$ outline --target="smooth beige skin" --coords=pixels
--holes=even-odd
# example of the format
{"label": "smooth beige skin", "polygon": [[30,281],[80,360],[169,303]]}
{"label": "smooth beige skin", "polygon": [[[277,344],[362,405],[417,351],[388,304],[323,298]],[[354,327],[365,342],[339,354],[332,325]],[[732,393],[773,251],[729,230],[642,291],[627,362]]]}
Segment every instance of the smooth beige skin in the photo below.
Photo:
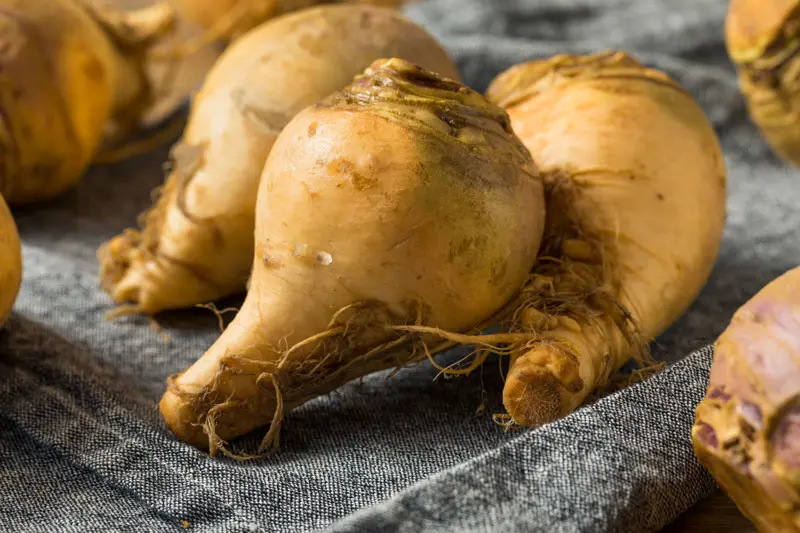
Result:
{"label": "smooth beige skin", "polygon": [[184,205],[176,193],[163,195],[156,210],[164,213],[163,218],[148,222],[144,232],[153,232],[155,243],[152,251],[143,246],[131,247],[129,236],[118,237],[99,251],[106,288],[116,303],[134,302],[136,311],[152,314],[167,309],[189,307],[244,291],[252,263],[257,189],[264,164],[279,132],[297,112],[350,83],[354,76],[380,57],[402,57],[457,80],[458,71],[441,47],[424,30],[392,10],[367,6],[326,6],[290,15],[263,25],[234,43],[219,60],[193,103],[189,124],[180,144],[186,156],[176,158],[176,170],[168,181],[177,190],[185,179]]}
{"label": "smooth beige skin", "polygon": [[[0,63],[3,67],[0,77],[0,105],[4,118],[0,125],[0,150],[4,154],[0,164],[0,192],[11,205],[24,204],[51,198],[63,192],[77,182],[94,156],[110,121],[130,114],[145,89],[145,82],[136,60],[130,57],[131,50],[122,51],[116,38],[138,37],[145,41],[152,35],[135,35],[138,23],[156,33],[164,33],[172,15],[157,8],[147,11],[159,21],[124,17],[110,9],[94,10],[78,0],[0,0]],[[118,35],[105,16],[114,16],[128,23],[129,36]]]}
{"label": "smooth beige skin", "polygon": [[710,471],[720,486],[755,525],[763,532],[800,532],[800,267],[796,267],[771,282],[736,312],[729,326],[716,342],[709,386],[705,397],[696,410],[696,418],[692,433],[693,447],[702,464]]}
{"label": "smooth beige skin", "polygon": [[16,226],[11,214],[1,195],[0,197],[0,328],[6,322],[18,293],[20,287],[22,271],[20,241]]}
{"label": "smooth beige skin", "polygon": [[[268,363],[276,364],[284,349],[325,330],[336,311],[351,304],[374,299],[401,315],[416,301],[430,308],[426,324],[452,331],[463,331],[491,317],[523,284],[535,258],[544,221],[543,188],[532,160],[519,168],[505,156],[486,164],[470,157],[467,149],[447,150],[414,127],[383,118],[366,107],[362,110],[310,107],[297,116],[280,135],[266,166],[259,191],[256,230],[257,242],[250,290],[240,313],[207,353],[174,381],[182,393],[167,390],[159,406],[168,426],[183,440],[201,448],[209,448],[209,438],[201,426],[215,406],[232,405],[215,413],[216,433],[226,441],[271,422],[277,402],[268,381],[257,387],[256,379]],[[289,409],[358,377],[412,361],[410,354],[384,354],[347,368],[348,360],[337,362],[336,369],[315,380],[292,378],[292,373],[308,354],[302,350],[294,353],[285,368],[274,373],[283,385],[284,409]],[[419,116],[435,127],[446,131],[449,126],[434,116]],[[461,135],[482,138],[484,131],[467,127]],[[362,353],[383,340],[365,344]]]}
{"label": "smooth beige skin", "polygon": [[260,24],[274,17],[323,4],[336,3],[355,3],[368,4],[389,7],[396,7],[404,0],[168,0],[182,18],[189,20],[205,29],[223,40],[234,40]]}
{"label": "smooth beige skin", "polygon": [[[490,100],[504,99],[502,87],[526,68],[535,80],[528,92],[506,104],[513,127],[543,172],[562,172],[576,185],[581,195],[576,208],[580,224],[588,234],[598,236],[615,257],[619,289],[615,296],[638,324],[640,336],[646,341],[660,334],[682,314],[704,286],[719,250],[725,218],[726,172],[718,140],[705,115],[692,99],[672,83],[634,77],[639,69],[633,68],[618,72],[618,77],[599,79],[592,73],[599,60],[586,66],[584,77],[560,78],[554,66],[565,61],[563,56],[518,67],[502,75],[487,92]],[[540,332],[536,347],[515,353],[504,390],[504,404],[515,421],[525,425],[540,424],[570,413],[595,389],[606,384],[611,372],[628,360],[634,349],[607,315],[593,317],[575,316],[563,318],[555,328]],[[609,60],[605,54],[596,55],[611,62],[632,60],[620,54]]]}

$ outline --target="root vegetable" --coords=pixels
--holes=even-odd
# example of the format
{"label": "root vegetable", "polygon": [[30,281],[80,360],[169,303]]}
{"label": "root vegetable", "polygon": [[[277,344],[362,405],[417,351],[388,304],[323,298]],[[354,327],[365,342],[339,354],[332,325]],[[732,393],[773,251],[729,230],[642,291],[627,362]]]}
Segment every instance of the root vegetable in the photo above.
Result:
{"label": "root vegetable", "polygon": [[71,187],[81,176],[92,159],[110,122],[121,132],[134,126],[152,97],[143,66],[144,56],[149,47],[169,31],[172,21],[171,11],[160,5],[129,13],[94,6],[90,0],[0,0],[0,155],[0,192],[9,204],[22,204],[50,198]]}
{"label": "root vegetable", "polygon": [[194,23],[205,29],[208,33],[205,40],[215,40],[232,41],[268,20],[292,12],[317,6],[321,4],[340,3],[369,4],[387,7],[397,7],[407,0],[169,0],[170,5],[174,7],[181,17]]}
{"label": "root vegetable", "polygon": [[544,174],[547,192],[547,221],[540,258],[523,293],[524,302],[515,314],[514,331],[531,333],[531,341],[514,346],[504,392],[504,405],[514,421],[523,425],[539,425],[570,413],[594,391],[607,385],[611,375],[632,356],[643,357],[647,341],[662,332],[689,306],[707,280],[719,248],[725,217],[726,173],[718,140],[706,116],[687,93],[664,73],[644,67],[627,54],[610,52],[585,56],[559,56],[516,66],[497,77],[487,92],[488,99],[507,108],[514,129]]}
{"label": "root vegetable", "polygon": [[800,50],[800,3],[796,0],[731,0],[726,21],[726,43],[728,52],[738,71],[740,88],[747,101],[749,113],[777,154],[784,159],[800,166],[800,85],[796,73],[800,60],[797,55]]}
{"label": "root vegetable", "polygon": [[182,440],[215,453],[226,450],[225,441],[271,423],[261,451],[273,449],[284,412],[362,375],[424,359],[427,343],[440,339],[409,332],[403,325],[418,325],[456,332],[467,330],[492,316],[521,288],[534,261],[544,223],[543,186],[529,153],[512,133],[506,113],[464,86],[396,58],[377,61],[348,87],[296,116],[279,136],[266,164],[258,196],[255,255],[250,289],[240,313],[209,351],[186,371],[173,379],[159,406],[168,425]]}
{"label": "root vegetable", "polygon": [[18,232],[11,214],[1,195],[0,197],[0,328],[4,324],[10,313],[20,287],[22,269],[20,243]]}
{"label": "root vegetable", "polygon": [[457,80],[457,70],[443,50],[423,29],[391,10],[369,6],[324,6],[289,15],[261,26],[232,45],[217,62],[193,104],[186,132],[173,151],[172,171],[154,208],[144,216],[143,231],[128,230],[99,249],[102,284],[117,303],[133,302],[119,310],[153,314],[163,310],[192,306],[244,291],[252,263],[257,189],[264,164],[279,132],[297,112],[349,84],[356,75],[379,57],[401,57]]}
{"label": "root vegetable", "polygon": [[704,400],[698,405],[692,435],[693,445],[699,459],[709,470],[721,487],[761,532],[800,532],[800,266],[784,274],[769,284],[736,312],[729,327],[717,340],[708,389]]}

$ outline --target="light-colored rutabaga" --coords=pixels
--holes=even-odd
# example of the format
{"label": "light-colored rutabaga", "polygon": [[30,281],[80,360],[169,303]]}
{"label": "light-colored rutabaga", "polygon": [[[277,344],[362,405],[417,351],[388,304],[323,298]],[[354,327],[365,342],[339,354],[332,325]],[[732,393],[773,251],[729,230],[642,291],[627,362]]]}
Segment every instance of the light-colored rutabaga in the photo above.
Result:
{"label": "light-colored rutabaga", "polygon": [[692,434],[693,445],[699,459],[710,471],[720,486],[734,501],[746,516],[763,532],[800,532],[800,266],[772,281],[736,312],[728,328],[717,340],[708,389],[705,397],[696,410],[696,419]]}
{"label": "light-colored rutabaga", "polygon": [[232,41],[268,20],[289,13],[325,4],[341,3],[366,4],[388,7],[396,7],[402,4],[405,0],[168,0],[181,17],[198,25],[206,30],[209,38]]}
{"label": "light-colored rutabaga", "polygon": [[288,410],[360,376],[425,359],[427,342],[434,347],[441,338],[408,331],[406,325],[428,326],[454,332],[467,331],[493,316],[520,290],[534,262],[544,224],[543,185],[530,155],[512,132],[505,112],[465,86],[396,58],[378,61],[344,90],[298,114],[280,134],[266,165],[258,195],[255,254],[250,288],[243,307],[216,343],[189,369],[172,379],[159,407],[168,425],[182,440],[215,453],[226,450],[225,441],[272,423],[260,450],[268,452],[276,443],[282,417]]}
{"label": "light-colored rutabaga", "polygon": [[6,322],[16,298],[20,287],[22,270],[20,241],[16,226],[11,214],[1,195],[0,197],[0,328]]}
{"label": "light-colored rutabaga", "polygon": [[558,56],[513,67],[495,79],[487,93],[489,99],[507,109],[514,129],[545,176],[548,218],[540,256],[513,322],[513,331],[531,333],[530,341],[518,344],[512,354],[504,391],[504,405],[515,422],[525,425],[540,425],[573,411],[595,390],[608,384],[610,376],[631,357],[641,356],[647,342],[673,323],[696,297],[708,278],[720,244],[725,219],[726,173],[718,140],[706,116],[689,95],[664,73],[644,67],[627,54],[610,52],[586,56]]}
{"label": "light-colored rutabaga", "polygon": [[125,309],[151,314],[167,309],[189,307],[244,291],[253,257],[256,194],[264,163],[279,132],[297,112],[347,85],[374,60],[381,57],[401,57],[457,80],[457,71],[447,55],[425,31],[393,10],[368,6],[327,6],[304,11],[268,22],[233,44],[219,59],[193,103],[187,130],[173,151],[171,173],[154,208],[145,215],[142,231],[128,230],[99,249],[102,284],[117,303],[131,302]]}
{"label": "light-colored rutabaga", "polygon": [[0,0],[0,192],[11,205],[28,203],[51,198],[72,186],[82,176],[111,125],[118,134],[134,127],[151,101],[152,93],[143,65],[147,50],[169,31],[173,21],[171,11],[161,5],[128,13],[119,12],[107,7],[98,7],[89,0]]}

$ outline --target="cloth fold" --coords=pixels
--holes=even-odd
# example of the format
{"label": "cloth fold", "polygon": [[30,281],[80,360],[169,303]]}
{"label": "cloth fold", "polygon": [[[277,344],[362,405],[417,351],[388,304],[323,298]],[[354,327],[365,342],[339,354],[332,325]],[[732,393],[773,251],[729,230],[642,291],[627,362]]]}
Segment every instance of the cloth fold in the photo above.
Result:
{"label": "cloth fold", "polygon": [[748,120],[722,40],[726,0],[424,0],[407,8],[408,15],[434,33],[457,60],[466,83],[482,91],[496,74],[516,62],[563,53],[584,53],[618,47],[671,74],[694,96],[711,118],[725,151],[729,175],[729,212],[724,244],[711,280],[689,311],[653,345],[654,355],[672,364],[663,374],[586,406],[561,421],[536,429],[507,431],[491,419],[501,410],[502,380],[496,358],[468,378],[444,379],[426,362],[389,377],[387,372],[369,376],[290,412],[284,426],[281,453],[271,458],[242,464],[210,457],[176,440],[163,425],[156,407],[167,376],[190,365],[218,335],[216,317],[200,310],[164,314],[158,321],[172,341],[167,344],[143,317],[103,320],[112,304],[98,286],[96,246],[136,221],[136,215],[150,204],[150,191],[161,183],[168,148],[113,166],[95,166],[79,186],[54,202],[14,212],[24,241],[24,285],[12,319],[0,334],[0,530],[14,532],[87,531],[187,531],[210,532],[372,531],[639,532],[658,530],[715,487],[693,456],[689,436],[694,407],[704,393],[712,354],[707,346],[724,328],[734,310],[771,279],[799,263],[800,189],[797,173],[776,159]]}

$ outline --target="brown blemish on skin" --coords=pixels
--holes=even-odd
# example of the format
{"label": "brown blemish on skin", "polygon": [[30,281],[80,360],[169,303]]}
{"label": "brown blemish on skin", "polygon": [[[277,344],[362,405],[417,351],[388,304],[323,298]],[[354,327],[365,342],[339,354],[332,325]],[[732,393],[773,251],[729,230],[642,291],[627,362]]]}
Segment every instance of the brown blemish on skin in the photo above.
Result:
{"label": "brown blemish on skin", "polygon": [[658,199],[663,201],[665,198],[663,194],[661,193],[657,193],[656,196]]}
{"label": "brown blemish on skin", "polygon": [[490,282],[494,285],[499,285],[506,276],[508,268],[508,263],[504,260],[500,260],[492,266]]}
{"label": "brown blemish on skin", "polygon": [[415,65],[408,65],[406,69],[402,71],[394,70],[390,68],[385,69],[399,79],[406,81],[416,86],[421,87],[444,91],[458,92],[462,89],[462,85],[454,81],[442,77]]}
{"label": "brown blemish on skin", "polygon": [[309,35],[308,33],[304,33],[299,37],[297,42],[299,46],[307,51],[310,55],[314,56],[321,55],[324,51],[322,48],[323,39],[321,39],[315,35]]}
{"label": "brown blemish on skin", "polygon": [[485,234],[473,237],[467,237],[457,242],[451,243],[449,254],[449,260],[451,261],[475,249],[482,248],[486,248],[488,242],[488,238]]}
{"label": "brown blemish on skin", "polygon": [[275,268],[281,265],[280,264],[279,261],[271,257],[265,250],[263,245],[259,244],[259,248],[258,252],[257,257],[259,257],[263,265],[268,268]]}
{"label": "brown blemish on skin", "polygon": [[314,199],[318,197],[319,193],[315,191],[311,188],[309,184],[304,182],[302,184],[308,194],[309,199]]}
{"label": "brown blemish on skin", "polygon": [[372,14],[368,12],[362,12],[359,22],[361,28],[365,30],[369,30],[372,24],[373,18]]}
{"label": "brown blemish on skin", "polygon": [[83,71],[87,78],[95,82],[102,83],[105,79],[105,70],[102,64],[94,57],[90,57],[83,63]]}
{"label": "brown blemish on skin", "polygon": [[331,174],[347,175],[354,188],[360,191],[373,187],[377,183],[377,179],[372,177],[367,176],[359,172],[353,163],[343,158],[337,158],[328,163],[327,168]]}
{"label": "brown blemish on skin", "polygon": [[450,135],[457,136],[458,131],[466,126],[466,120],[456,115],[445,110],[436,110],[436,116],[450,127]]}

